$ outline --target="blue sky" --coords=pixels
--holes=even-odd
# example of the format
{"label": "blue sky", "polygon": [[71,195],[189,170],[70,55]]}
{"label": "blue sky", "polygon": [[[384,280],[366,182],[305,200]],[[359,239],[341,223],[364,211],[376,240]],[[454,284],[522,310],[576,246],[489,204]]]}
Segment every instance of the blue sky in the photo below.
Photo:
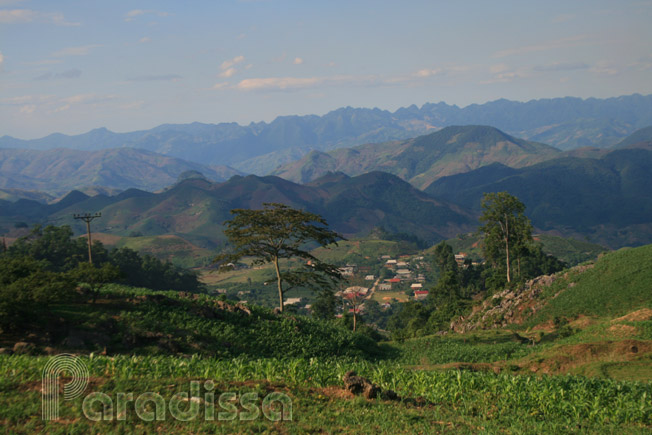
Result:
{"label": "blue sky", "polygon": [[0,0],[0,134],[30,139],[56,132],[76,134],[103,126],[117,132],[147,129],[163,123],[205,122],[209,123],[270,121],[281,115],[323,114],[342,106],[376,107],[393,111],[402,106],[442,101],[462,106],[504,98],[522,101],[567,96],[604,98],[635,93],[652,94],[652,1],[549,0],[545,1],[460,0],[456,1],[370,1],[250,0],[188,1]]}

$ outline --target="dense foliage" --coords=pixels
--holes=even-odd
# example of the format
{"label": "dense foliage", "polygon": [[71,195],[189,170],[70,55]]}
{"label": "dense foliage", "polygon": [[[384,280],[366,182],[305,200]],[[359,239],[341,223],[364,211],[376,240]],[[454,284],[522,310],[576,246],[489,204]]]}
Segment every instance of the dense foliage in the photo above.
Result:
{"label": "dense foliage", "polygon": [[[128,248],[122,248],[109,251],[98,241],[94,241],[92,247],[93,265],[100,268],[108,263],[118,269],[120,274],[105,280],[105,282],[119,282],[130,285],[146,287],[157,290],[197,291],[202,288],[194,272],[188,271],[167,262],[163,262],[150,255],[141,255],[137,252]],[[87,243],[86,238],[74,238],[72,230],[69,226],[48,226],[44,228],[36,225],[29,235],[19,238],[3,255],[12,258],[29,258],[43,262],[44,267],[52,272],[63,273],[78,269],[78,264],[88,262]],[[77,273],[80,282],[84,282],[83,273]]]}
{"label": "dense foliage", "polygon": [[[316,214],[292,208],[280,203],[263,203],[263,209],[258,210],[242,209],[235,209],[230,212],[235,216],[224,224],[228,227],[224,232],[233,246],[233,250],[217,256],[214,261],[220,264],[220,270],[231,269],[233,264],[245,257],[253,258],[253,265],[274,264],[279,300],[279,309],[282,313],[284,306],[284,295],[290,288],[301,287],[321,289],[335,285],[343,278],[336,266],[320,260],[304,248],[309,244],[315,244],[324,247],[335,243],[343,237],[329,229],[325,220]],[[280,260],[290,260],[297,259],[301,261],[301,266],[291,268],[280,264]]]}
{"label": "dense foliage", "polygon": [[86,238],[73,238],[73,233],[69,226],[56,227],[52,226],[43,227],[37,226],[28,235],[19,239],[4,252],[0,254],[0,328],[16,328],[37,318],[39,314],[48,314],[50,305],[82,297],[75,289],[79,284],[90,293],[94,302],[101,286],[110,282],[120,282],[131,285],[145,285],[151,288],[190,291],[199,291],[201,286],[195,274],[149,256],[142,256],[126,247],[108,252],[98,240],[94,242],[92,248],[94,263],[89,265]]}

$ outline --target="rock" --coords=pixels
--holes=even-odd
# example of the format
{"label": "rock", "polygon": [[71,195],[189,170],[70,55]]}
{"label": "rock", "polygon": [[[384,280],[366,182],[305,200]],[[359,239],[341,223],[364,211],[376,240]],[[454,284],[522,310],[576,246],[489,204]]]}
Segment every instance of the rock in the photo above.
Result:
{"label": "rock", "polygon": [[11,349],[2,347],[4,348],[0,348],[0,355],[10,355],[14,352]]}
{"label": "rock", "polygon": [[381,388],[366,379],[357,375],[353,370],[346,373],[343,379],[346,389],[355,395],[362,395],[368,399],[374,399],[381,393]]}

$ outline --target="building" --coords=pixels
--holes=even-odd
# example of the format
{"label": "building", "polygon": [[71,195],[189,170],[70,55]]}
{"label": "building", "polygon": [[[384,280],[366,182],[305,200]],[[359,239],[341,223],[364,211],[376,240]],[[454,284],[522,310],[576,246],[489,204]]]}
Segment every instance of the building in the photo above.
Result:
{"label": "building", "polygon": [[392,290],[392,284],[390,283],[382,283],[378,285],[378,290],[381,291],[388,291]]}
{"label": "building", "polygon": [[373,275],[366,275],[365,278],[366,281],[373,281],[375,280],[375,276]]}
{"label": "building", "polygon": [[363,297],[367,295],[369,289],[364,287],[358,286],[347,287],[342,293],[342,296],[356,294]]}
{"label": "building", "polygon": [[421,283],[413,283],[410,288],[413,290],[421,290],[423,286]]}
{"label": "building", "polygon": [[299,304],[301,302],[301,298],[288,298],[284,300],[283,304],[284,306],[289,305]]}
{"label": "building", "polygon": [[355,272],[356,266],[354,265],[347,265],[338,269],[341,275],[344,276],[353,276]]}
{"label": "building", "polygon": [[428,291],[424,290],[417,290],[415,291],[414,292],[414,299],[417,300],[422,300],[426,299],[429,293]]}

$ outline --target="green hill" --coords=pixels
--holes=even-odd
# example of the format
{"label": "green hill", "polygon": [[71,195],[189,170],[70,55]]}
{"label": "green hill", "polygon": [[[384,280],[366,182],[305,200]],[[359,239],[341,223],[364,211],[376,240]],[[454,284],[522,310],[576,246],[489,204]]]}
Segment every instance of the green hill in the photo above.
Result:
{"label": "green hill", "polygon": [[485,192],[507,191],[518,197],[527,207],[526,212],[536,227],[542,230],[557,230],[577,238],[588,237],[589,241],[614,248],[631,245],[639,245],[652,242],[652,191],[648,186],[652,185],[652,150],[633,148],[612,151],[600,158],[585,158],[567,157],[551,160],[520,169],[507,168],[498,164],[466,173],[440,179],[426,189],[427,193],[479,211],[482,197]]}
{"label": "green hill", "polygon": [[0,209],[0,226],[4,220],[6,229],[13,222],[70,224],[79,235],[85,233],[85,225],[73,219],[73,214],[91,211],[102,213],[102,218],[93,222],[93,231],[122,236],[154,236],[171,235],[178,236],[202,249],[214,249],[223,242],[222,223],[230,218],[230,210],[237,208],[260,208],[265,202],[279,202],[319,214],[326,218],[331,228],[347,236],[365,235],[377,227],[383,227],[391,233],[409,233],[427,241],[433,242],[472,230],[475,224],[474,217],[459,207],[436,199],[416,189],[406,182],[390,174],[377,172],[354,177],[330,175],[310,185],[299,185],[278,177],[236,176],[223,183],[214,183],[198,178],[185,179],[166,190],[155,194],[132,189],[111,197],[100,195],[91,198],[79,192],[70,195],[60,202],[48,205],[26,200],[15,203],[6,202],[7,206]]}
{"label": "green hill", "polygon": [[398,176],[421,189],[425,188],[440,177],[466,172],[497,162],[512,167],[522,167],[543,161],[557,156],[560,151],[547,145],[515,138],[495,128],[486,126],[452,126],[428,135],[405,141],[363,145],[353,148],[339,149],[326,153],[313,151],[300,160],[277,169],[274,174],[293,181],[304,183],[315,179],[329,172],[340,171],[349,175],[356,175],[373,171],[385,171]]}
{"label": "green hill", "polygon": [[593,267],[577,275],[571,274],[558,284],[553,284],[542,296],[550,298],[545,306],[529,321],[533,324],[540,323],[552,319],[556,316],[575,318],[580,315],[602,317],[618,317],[640,308],[652,308],[652,293],[649,288],[652,281],[652,244],[635,248],[625,248],[602,256]]}
{"label": "green hill", "polygon": [[636,131],[624,139],[612,148],[619,148],[636,147],[647,146],[649,147],[652,142],[652,126],[643,128]]}

